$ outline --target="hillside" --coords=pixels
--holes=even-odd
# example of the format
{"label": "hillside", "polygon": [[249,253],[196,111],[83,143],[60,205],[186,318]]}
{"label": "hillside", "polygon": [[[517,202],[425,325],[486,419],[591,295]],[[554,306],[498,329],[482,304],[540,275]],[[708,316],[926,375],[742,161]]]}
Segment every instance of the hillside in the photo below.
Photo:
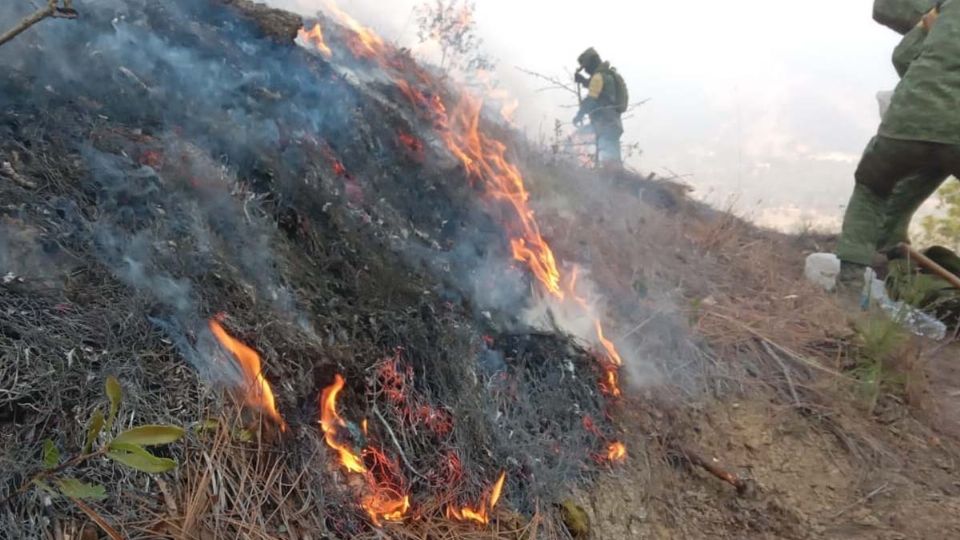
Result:
{"label": "hillside", "polygon": [[[954,346],[912,339],[884,318],[848,312],[835,299],[801,280],[804,256],[830,247],[831,239],[776,234],[690,200],[684,186],[635,173],[597,174],[526,140],[474,91],[463,90],[337,10],[312,21],[242,0],[109,0],[84,6],[77,21],[45,21],[0,49],[0,131],[0,521],[9,538],[949,538],[960,533],[960,487],[956,480],[959,375]],[[115,457],[117,436],[145,423],[183,427],[184,437],[151,446],[148,464],[172,467],[151,475]],[[87,436],[98,413],[113,419],[108,381],[118,381],[123,397],[113,421]],[[2,6],[3,23],[21,18],[18,6]]]}

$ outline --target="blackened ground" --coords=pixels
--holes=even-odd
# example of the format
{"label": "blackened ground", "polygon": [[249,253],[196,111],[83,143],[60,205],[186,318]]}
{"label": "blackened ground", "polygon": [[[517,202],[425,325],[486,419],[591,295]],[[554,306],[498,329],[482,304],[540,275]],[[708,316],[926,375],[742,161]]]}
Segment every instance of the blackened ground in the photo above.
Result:
{"label": "blackened ground", "polygon": [[[6,497],[39,469],[42,440],[50,438],[66,457],[78,453],[90,414],[104,404],[103,381],[117,375],[127,396],[115,431],[153,421],[194,427],[231,409],[220,390],[237,385],[238,372],[216,361],[219,352],[206,329],[206,320],[223,313],[227,330],[259,351],[290,433],[250,440],[229,428],[213,443],[197,430],[184,445],[164,450],[181,461],[181,473],[156,481],[100,460],[65,472],[106,487],[110,497],[94,507],[127,537],[177,536],[178,528],[201,537],[252,536],[250,522],[267,538],[296,520],[323,534],[350,537],[370,527],[356,504],[359,495],[320,442],[317,398],[338,372],[349,380],[340,411],[356,423],[370,418],[370,439],[399,464],[415,505],[439,514],[441,502],[476,503],[502,470],[508,475],[504,504],[528,515],[564,486],[588,480],[600,467],[594,457],[612,431],[604,400],[597,392],[594,358],[566,336],[542,336],[523,328],[509,313],[523,307],[524,297],[481,311],[471,299],[470,273],[495,260],[511,273],[505,234],[486,214],[461,169],[435,144],[412,158],[397,141],[398,131],[428,139],[390,85],[350,83],[328,64],[217,2],[104,2],[91,5],[72,27],[45,24],[0,50],[5,76],[0,85],[0,155],[26,184],[0,179],[0,241],[3,281],[0,285],[0,497]],[[427,437],[421,424],[382,426],[373,410],[392,420],[405,416],[377,393],[375,368],[391,356],[412,370],[416,398],[453,417],[452,433]],[[3,526],[13,537],[36,538],[86,520],[74,505],[32,489],[3,505]],[[454,482],[436,486],[428,473],[443,469],[453,455],[461,468]],[[247,465],[262,479],[255,487],[244,484]],[[16,7],[3,6],[3,21],[17,17]]]}

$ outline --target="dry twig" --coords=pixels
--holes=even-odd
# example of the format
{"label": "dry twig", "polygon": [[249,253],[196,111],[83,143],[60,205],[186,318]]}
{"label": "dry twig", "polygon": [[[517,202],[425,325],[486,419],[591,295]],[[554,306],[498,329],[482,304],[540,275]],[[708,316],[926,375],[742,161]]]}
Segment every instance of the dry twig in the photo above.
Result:
{"label": "dry twig", "polygon": [[47,18],[62,18],[73,19],[77,17],[77,13],[72,6],[72,0],[63,0],[63,6],[59,6],[59,0],[48,0],[48,4],[22,20],[14,27],[0,37],[0,46],[5,44],[34,25]]}

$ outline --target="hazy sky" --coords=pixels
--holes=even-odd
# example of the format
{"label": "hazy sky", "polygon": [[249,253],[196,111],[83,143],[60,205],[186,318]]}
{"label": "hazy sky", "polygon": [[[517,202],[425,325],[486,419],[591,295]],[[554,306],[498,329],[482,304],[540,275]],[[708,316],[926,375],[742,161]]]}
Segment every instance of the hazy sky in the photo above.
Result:
{"label": "hazy sky", "polygon": [[[880,123],[876,92],[894,88],[897,79],[889,58],[900,37],[871,20],[872,0],[806,0],[799,2],[688,0],[683,2],[604,0],[477,0],[477,22],[487,50],[500,61],[500,77],[521,102],[517,120],[532,134],[549,129],[556,117],[568,122],[573,111],[558,107],[572,98],[562,93],[536,93],[537,83],[516,71],[516,66],[564,78],[580,52],[592,45],[624,75],[634,99],[652,99],[626,123],[625,141],[639,142],[645,153],[632,163],[643,170],[684,175],[700,196],[720,205],[736,200],[737,207],[762,222],[778,224],[814,217],[819,221],[838,221],[853,185],[852,175],[860,153]],[[338,0],[341,8],[403,45],[415,45],[415,21],[410,12],[419,0]],[[322,5],[321,0],[269,0],[273,4],[310,14]]]}

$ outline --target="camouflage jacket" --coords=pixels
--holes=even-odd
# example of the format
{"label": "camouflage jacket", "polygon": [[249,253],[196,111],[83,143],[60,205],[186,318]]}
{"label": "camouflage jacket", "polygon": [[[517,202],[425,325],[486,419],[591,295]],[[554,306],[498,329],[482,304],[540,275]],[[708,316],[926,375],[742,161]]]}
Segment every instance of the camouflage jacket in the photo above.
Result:
{"label": "camouflage jacket", "polygon": [[943,7],[939,17],[928,33],[921,29],[913,31],[926,34],[921,43],[913,43],[910,54],[903,53],[903,58],[908,60],[904,75],[895,92],[888,110],[880,127],[879,134],[890,138],[952,144],[960,144],[960,0],[950,0]]}
{"label": "camouflage jacket", "polygon": [[909,32],[904,37],[895,50],[893,56],[893,63],[899,77],[902,79],[905,75],[913,61],[917,59],[923,51],[923,46],[927,36],[927,31],[921,26],[917,25]]}
{"label": "camouflage jacket", "polygon": [[874,0],[873,15],[874,20],[902,34],[909,32],[920,20],[922,16],[936,4],[936,0]]}

